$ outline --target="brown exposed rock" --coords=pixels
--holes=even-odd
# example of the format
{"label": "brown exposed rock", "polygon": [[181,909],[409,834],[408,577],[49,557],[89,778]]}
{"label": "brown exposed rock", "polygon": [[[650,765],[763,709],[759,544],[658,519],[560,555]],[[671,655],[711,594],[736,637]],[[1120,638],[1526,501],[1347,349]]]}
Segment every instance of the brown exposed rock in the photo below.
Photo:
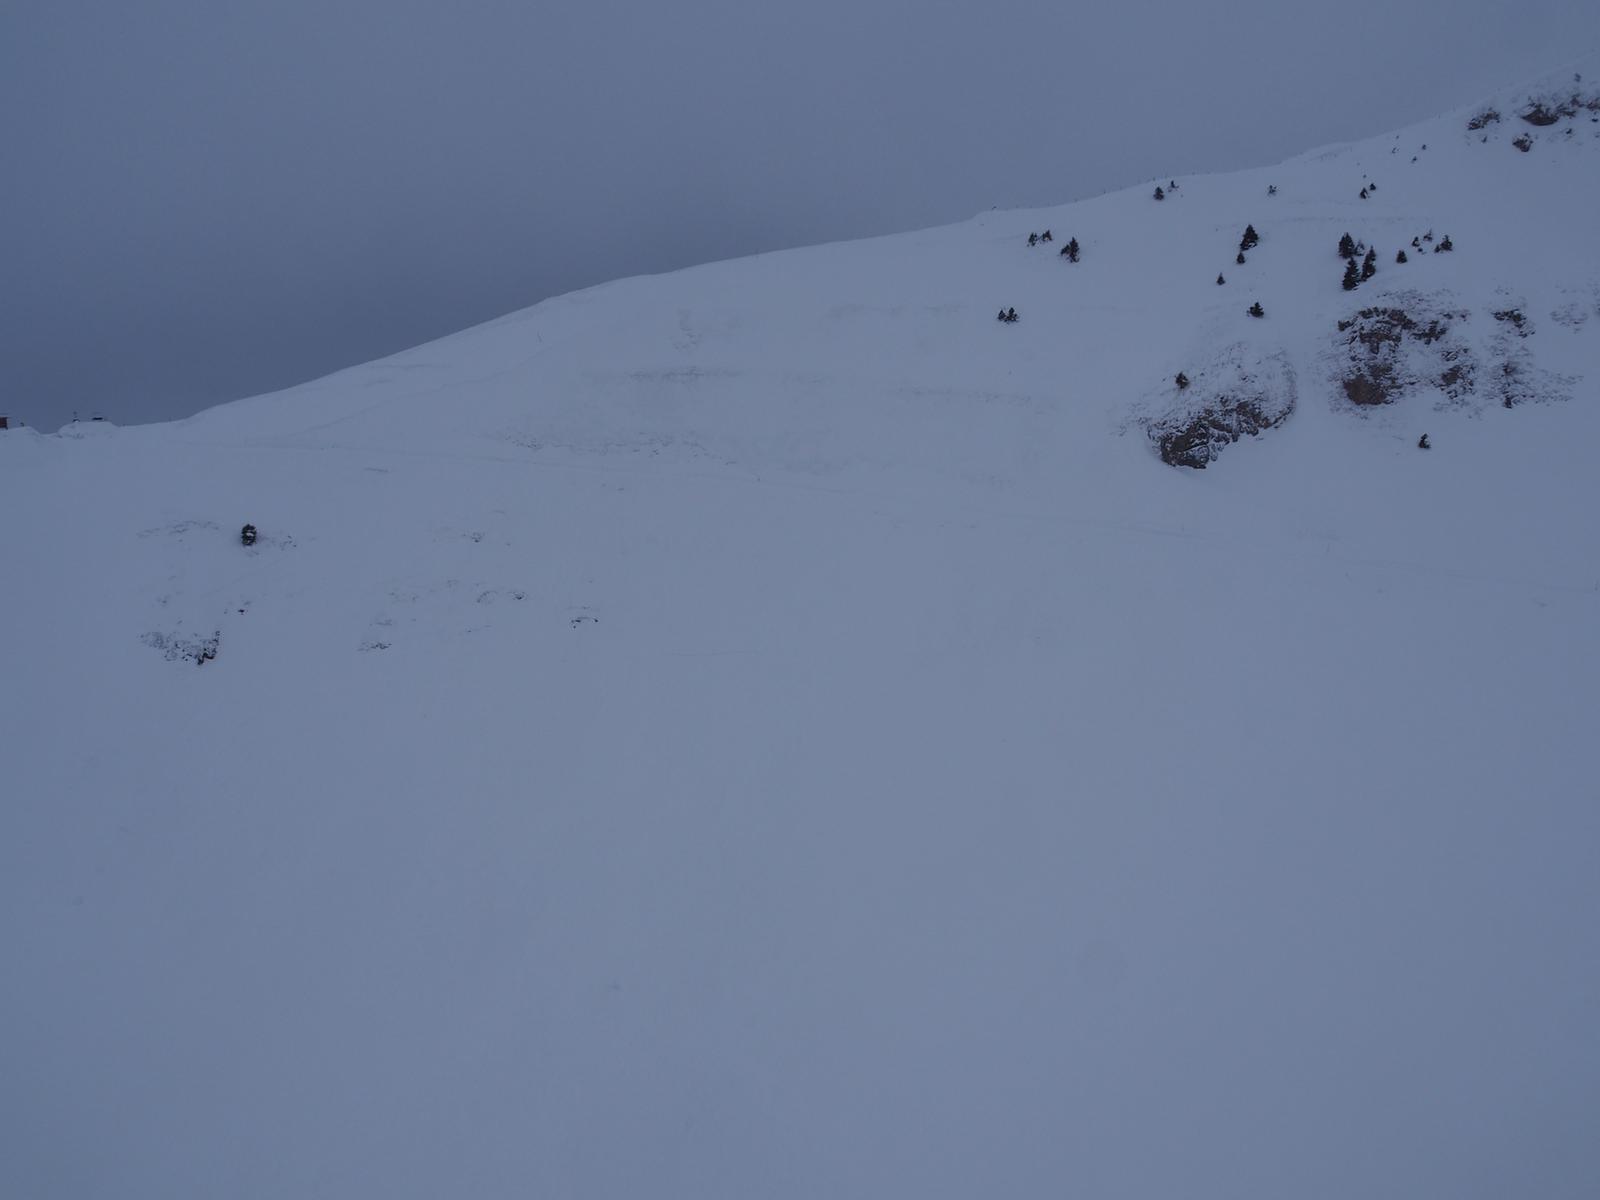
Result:
{"label": "brown exposed rock", "polygon": [[[1337,322],[1339,332],[1347,335],[1348,364],[1339,381],[1347,398],[1357,406],[1370,407],[1387,404],[1415,380],[1403,377],[1399,369],[1401,348],[1407,340],[1431,346],[1447,336],[1453,319],[1464,314],[1429,315],[1420,320],[1404,308],[1393,306],[1376,306],[1360,309],[1354,317]],[[1442,357],[1450,364],[1440,376],[1440,386],[1455,395],[1460,390],[1471,390],[1471,365],[1468,361],[1455,362],[1460,351],[1443,348]]]}
{"label": "brown exposed rock", "polygon": [[1252,436],[1282,423],[1288,415],[1288,409],[1272,407],[1263,395],[1239,397],[1224,395],[1218,397],[1181,426],[1158,431],[1155,439],[1162,461],[1170,465],[1202,469],[1217,456],[1221,449],[1245,436]]}

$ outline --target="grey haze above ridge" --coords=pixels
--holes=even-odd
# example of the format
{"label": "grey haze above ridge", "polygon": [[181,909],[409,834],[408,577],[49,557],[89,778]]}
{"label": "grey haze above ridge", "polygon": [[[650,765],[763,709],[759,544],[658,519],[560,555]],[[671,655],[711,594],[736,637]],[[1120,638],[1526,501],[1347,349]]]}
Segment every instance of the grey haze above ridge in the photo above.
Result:
{"label": "grey haze above ridge", "polygon": [[0,95],[10,170],[0,289],[0,409],[45,429],[92,410],[121,423],[168,419],[382,356],[594,282],[768,250],[943,224],[988,208],[1059,203],[1154,176],[1268,164],[1318,144],[1373,135],[1449,110],[1585,52],[1600,34],[1600,17],[1588,3],[1358,4],[1320,13],[1250,2],[1202,11],[1159,2],[1085,14],[1033,2],[1004,12],[881,3],[759,13],[697,0],[668,12],[610,2],[562,12],[496,7],[459,14],[408,0],[379,6],[368,0],[228,12],[182,0],[119,5],[11,5],[0,19]]}

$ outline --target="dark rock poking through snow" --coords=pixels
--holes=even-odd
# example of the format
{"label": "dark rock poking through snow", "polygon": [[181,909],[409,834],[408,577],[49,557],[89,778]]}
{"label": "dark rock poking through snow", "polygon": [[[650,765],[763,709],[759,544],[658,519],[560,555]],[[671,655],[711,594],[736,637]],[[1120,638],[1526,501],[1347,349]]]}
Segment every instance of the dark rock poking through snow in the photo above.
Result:
{"label": "dark rock poking through snow", "polygon": [[[1343,335],[1344,362],[1338,378],[1346,397],[1357,406],[1377,406],[1392,403],[1399,395],[1431,378],[1448,396],[1457,397],[1472,392],[1474,367],[1469,351],[1449,338],[1453,325],[1467,316],[1464,312],[1446,310],[1428,311],[1414,298],[1402,304],[1362,308],[1350,319],[1338,321],[1338,332]],[[1438,347],[1429,354],[1418,354],[1417,349]]]}
{"label": "dark rock poking through snow", "polygon": [[1281,356],[1251,360],[1241,345],[1227,348],[1215,363],[1199,371],[1183,386],[1148,405],[1140,423],[1165,464],[1203,469],[1230,445],[1246,436],[1256,436],[1284,422],[1296,406],[1295,375]]}
{"label": "dark rock poking through snow", "polygon": [[1394,298],[1389,304],[1364,308],[1339,323],[1337,380],[1347,400],[1360,407],[1389,405],[1411,392],[1438,389],[1441,407],[1492,401],[1508,409],[1528,403],[1568,399],[1573,380],[1538,367],[1527,344],[1534,329],[1521,304],[1490,310],[1494,323],[1490,337],[1468,337],[1469,311],[1439,304],[1436,299],[1412,294]]}
{"label": "dark rock poking through snow", "polygon": [[201,665],[216,659],[220,644],[220,630],[204,637],[187,636],[177,633],[165,633],[154,631],[143,635],[141,641],[146,645],[160,652],[165,659],[172,662],[186,661]]}

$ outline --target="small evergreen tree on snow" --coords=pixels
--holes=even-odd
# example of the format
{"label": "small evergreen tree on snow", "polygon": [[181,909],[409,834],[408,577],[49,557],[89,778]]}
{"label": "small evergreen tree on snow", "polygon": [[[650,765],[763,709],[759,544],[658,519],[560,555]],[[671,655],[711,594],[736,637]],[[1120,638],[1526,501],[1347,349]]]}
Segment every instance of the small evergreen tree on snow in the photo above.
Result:
{"label": "small evergreen tree on snow", "polygon": [[1252,224],[1248,224],[1242,236],[1239,248],[1241,252],[1249,250],[1259,243],[1259,237]]}
{"label": "small evergreen tree on snow", "polygon": [[1367,188],[1363,187],[1360,192],[1360,198],[1364,200],[1368,199],[1368,193]]}
{"label": "small evergreen tree on snow", "polygon": [[1244,265],[1246,261],[1246,258],[1242,250],[1236,254],[1236,264],[1240,265]]}
{"label": "small evergreen tree on snow", "polygon": [[1396,261],[1397,264],[1404,264],[1408,262],[1408,258],[1404,249],[1402,249],[1397,252]]}
{"label": "small evergreen tree on snow", "polygon": [[1353,255],[1348,259],[1342,282],[1343,289],[1347,291],[1354,290],[1361,281],[1361,274]]}
{"label": "small evergreen tree on snow", "polygon": [[1264,310],[1259,301],[1255,301],[1247,311],[1248,315],[1257,318],[1264,317]]}
{"label": "small evergreen tree on snow", "polygon": [[1268,190],[1268,195],[1277,195],[1277,189],[1275,185],[1269,185]]}
{"label": "small evergreen tree on snow", "polygon": [[1376,253],[1375,249],[1369,249],[1362,264],[1361,273],[1361,278],[1364,280],[1371,279],[1376,272]]}
{"label": "small evergreen tree on snow", "polygon": [[1162,187],[1158,185],[1155,189],[1153,196],[1154,200],[1161,201],[1165,199],[1165,193]]}
{"label": "small evergreen tree on snow", "polygon": [[1225,284],[1225,278],[1223,274],[1219,273],[1216,279],[1216,284],[1220,286]]}
{"label": "small evergreen tree on snow", "polygon": [[1032,232],[1028,235],[1027,244],[1031,247],[1036,246],[1040,239],[1037,233]]}
{"label": "small evergreen tree on snow", "polygon": [[1453,252],[1453,244],[1448,234],[1446,234],[1435,247],[1434,253],[1443,252]]}
{"label": "small evergreen tree on snow", "polygon": [[1053,239],[1051,230],[1047,228],[1042,234],[1040,238],[1041,242],[1051,242]]}
{"label": "small evergreen tree on snow", "polygon": [[1190,382],[1186,374],[1180,371],[1175,378],[1176,387],[1180,390],[1186,389]]}
{"label": "small evergreen tree on snow", "polygon": [[1348,259],[1354,257],[1356,253],[1356,248],[1355,241],[1348,232],[1341,236],[1338,248],[1338,253],[1340,257]]}

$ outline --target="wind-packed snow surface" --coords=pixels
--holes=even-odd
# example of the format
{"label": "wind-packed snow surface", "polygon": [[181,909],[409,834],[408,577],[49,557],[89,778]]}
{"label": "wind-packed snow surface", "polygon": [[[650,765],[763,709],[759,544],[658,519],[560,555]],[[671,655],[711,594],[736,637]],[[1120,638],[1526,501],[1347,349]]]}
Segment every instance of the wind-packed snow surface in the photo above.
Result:
{"label": "wind-packed snow surface", "polygon": [[[1500,121],[1467,130],[1479,109],[1258,172],[1152,182],[1076,205],[627,281],[562,298],[406,354],[167,426],[0,433],[0,962],[0,1192],[15,1197],[1406,1197],[1595,1197],[1600,1186],[1600,794],[1591,754],[1600,702],[1600,107],[1530,125],[1521,93],[1499,98]],[[1152,437],[1201,420],[1204,470],[1164,465]],[[1375,276],[1343,291],[1342,233],[1377,249]],[[1203,419],[1241,401],[1269,419],[1235,443]],[[1588,71],[1545,88],[1553,104],[1592,96]],[[1359,407],[1346,384],[1365,370],[1391,402]],[[1234,262],[1247,222],[1261,241]]]}

